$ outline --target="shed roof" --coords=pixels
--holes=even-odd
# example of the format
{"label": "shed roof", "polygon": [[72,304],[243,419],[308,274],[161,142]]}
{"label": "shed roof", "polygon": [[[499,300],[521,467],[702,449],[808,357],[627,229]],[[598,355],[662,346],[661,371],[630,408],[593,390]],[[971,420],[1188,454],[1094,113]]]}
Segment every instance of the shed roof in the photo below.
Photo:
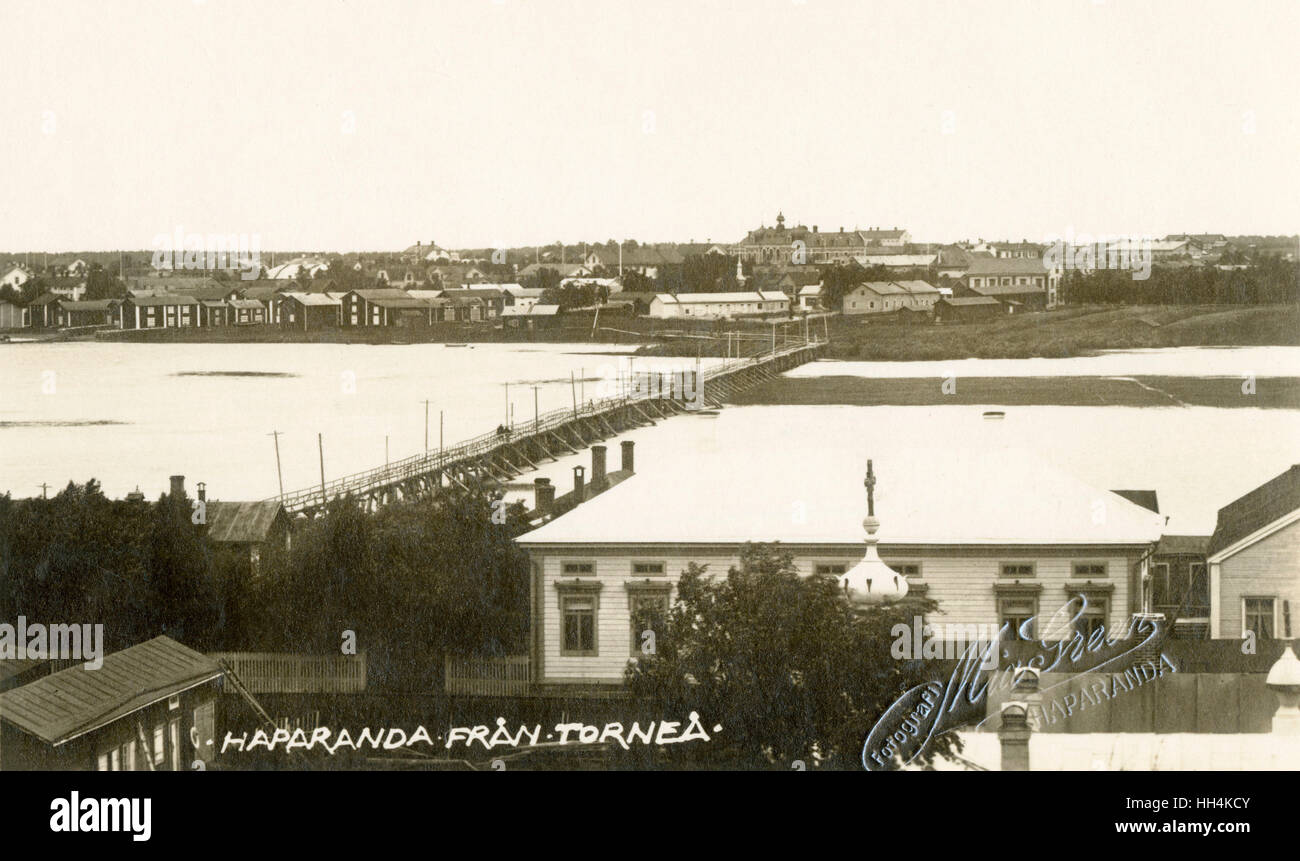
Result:
{"label": "shed roof", "polygon": [[206,513],[209,539],[221,543],[260,543],[266,541],[278,515],[282,510],[282,504],[277,500],[245,501],[214,501],[207,502]]}
{"label": "shed roof", "polygon": [[0,694],[0,718],[52,745],[63,743],[185,689],[221,676],[223,671],[217,662],[165,636],[158,637],[106,656],[100,669],[89,670],[77,665]]}
{"label": "shed roof", "polygon": [[1286,471],[1225,506],[1219,509],[1215,528],[1206,555],[1214,555],[1264,527],[1300,508],[1300,464],[1296,464]]}

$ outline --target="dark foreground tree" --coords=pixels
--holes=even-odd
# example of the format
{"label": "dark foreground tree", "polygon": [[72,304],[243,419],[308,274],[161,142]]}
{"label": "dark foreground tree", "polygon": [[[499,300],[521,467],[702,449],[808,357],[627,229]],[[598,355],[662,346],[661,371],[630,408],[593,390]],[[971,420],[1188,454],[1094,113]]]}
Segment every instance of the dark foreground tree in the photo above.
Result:
{"label": "dark foreground tree", "polygon": [[[885,712],[906,690],[931,680],[918,663],[891,658],[892,627],[936,608],[935,602],[916,598],[865,611],[852,608],[843,599],[833,578],[799,576],[790,553],[773,544],[745,546],[739,565],[722,578],[714,578],[694,563],[681,575],[676,601],[655,640],[655,655],[641,656],[626,672],[631,693],[664,718],[681,719],[694,710],[707,730],[722,725],[709,742],[664,747],[663,756],[697,765],[791,768],[796,759],[810,768],[859,768],[866,735]],[[919,759],[927,764],[953,748],[952,735],[937,738]]]}

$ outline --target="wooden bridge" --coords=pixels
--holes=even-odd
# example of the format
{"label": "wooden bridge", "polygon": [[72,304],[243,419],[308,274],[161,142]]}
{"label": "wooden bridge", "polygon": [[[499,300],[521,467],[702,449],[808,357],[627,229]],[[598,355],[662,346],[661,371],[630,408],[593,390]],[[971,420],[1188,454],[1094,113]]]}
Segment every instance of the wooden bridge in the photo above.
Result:
{"label": "wooden bridge", "polygon": [[326,510],[332,500],[349,499],[369,510],[396,500],[431,496],[448,487],[499,487],[504,481],[537,468],[540,461],[554,461],[634,427],[648,425],[681,412],[720,406],[737,393],[816,357],[826,342],[815,338],[776,346],[759,355],[730,359],[705,371],[639,372],[622,394],[539,415],[535,420],[490,432],[438,451],[421,454],[278,497],[288,512],[310,518]]}

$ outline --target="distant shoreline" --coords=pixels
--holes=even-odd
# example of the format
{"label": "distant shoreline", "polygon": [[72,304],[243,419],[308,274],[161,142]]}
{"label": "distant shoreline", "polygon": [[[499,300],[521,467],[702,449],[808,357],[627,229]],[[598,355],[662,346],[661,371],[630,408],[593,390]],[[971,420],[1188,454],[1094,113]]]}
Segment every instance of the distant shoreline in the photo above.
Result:
{"label": "distant shoreline", "polygon": [[942,377],[874,378],[855,376],[782,377],[754,387],[731,399],[736,405],[780,405],[923,406],[932,405],[1184,407],[1199,406],[1232,408],[1300,409],[1300,377],[1257,377],[1252,395],[1244,393],[1242,377],[1200,377],[1145,375],[1108,375],[1102,376],[984,377],[955,377],[946,389]]}

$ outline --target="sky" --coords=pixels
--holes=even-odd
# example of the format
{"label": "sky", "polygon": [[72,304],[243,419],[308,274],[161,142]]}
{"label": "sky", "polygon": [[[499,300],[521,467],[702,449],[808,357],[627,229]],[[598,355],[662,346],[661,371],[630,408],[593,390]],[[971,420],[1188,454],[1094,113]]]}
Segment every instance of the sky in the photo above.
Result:
{"label": "sky", "polygon": [[482,0],[395,2],[183,0],[0,1],[3,53],[0,252],[148,249],[162,233],[248,235],[266,249],[387,251],[423,242],[477,248],[620,239],[733,242],[777,215],[824,230],[904,226],[916,241],[1162,235],[1175,232],[1290,234],[1300,231],[1299,2],[1098,0],[841,2],[837,0]]}

